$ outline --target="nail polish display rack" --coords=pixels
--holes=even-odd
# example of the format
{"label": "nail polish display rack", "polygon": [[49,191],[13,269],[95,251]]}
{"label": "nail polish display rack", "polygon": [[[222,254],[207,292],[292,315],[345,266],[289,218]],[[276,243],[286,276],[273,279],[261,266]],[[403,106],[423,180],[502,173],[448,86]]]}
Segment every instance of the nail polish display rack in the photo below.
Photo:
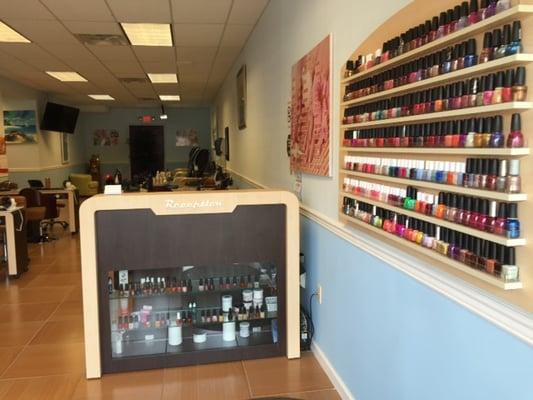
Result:
{"label": "nail polish display rack", "polygon": [[[530,171],[532,166],[527,145],[529,131],[533,125],[533,119],[530,111],[533,106],[528,97],[522,101],[513,101],[384,119],[365,120],[360,122],[342,123],[346,110],[425,90],[519,67],[526,67],[526,86],[531,85],[533,54],[533,44],[528,38],[533,30],[533,5],[516,3],[509,9],[371,67],[357,71],[349,77],[343,68],[341,82],[339,157],[339,218],[346,224],[371,232],[373,236],[402,248],[410,254],[423,257],[435,265],[474,284],[527,307],[529,295],[516,297],[507,296],[501,290],[524,290],[523,281],[533,281],[533,272],[526,260],[533,258],[533,251],[526,241],[531,230],[527,223],[533,216],[533,211],[528,199],[528,190],[533,181]],[[516,247],[518,266],[521,267],[518,279],[510,282],[498,276],[473,268],[361,221],[343,212],[343,204],[346,198],[365,203],[409,217],[508,247]],[[423,214],[408,210],[346,191],[343,185],[345,178],[369,180],[381,184],[390,184],[404,188],[411,186],[433,192],[445,191],[484,199],[519,203],[519,218],[522,223],[521,238],[510,239]],[[526,139],[526,146],[517,148],[428,147],[349,147],[344,140],[346,132],[364,129],[380,128],[502,115],[504,119],[504,133],[508,134],[512,113],[520,113],[522,121],[522,131]],[[519,194],[485,190],[355,171],[346,168],[345,156],[386,157],[404,160],[443,160],[464,162],[466,158],[485,157],[512,159],[520,159],[522,190]],[[343,99],[347,87],[353,84],[412,61],[473,38],[481,50],[484,33],[514,22],[521,21],[523,52],[447,73],[347,100]],[[352,60],[360,54],[367,54],[398,33],[420,23],[441,11],[451,8],[462,2],[446,0],[436,5],[420,0],[416,1],[409,13],[400,11],[367,39],[353,54]],[[390,29],[393,24],[398,24],[397,29]]]}

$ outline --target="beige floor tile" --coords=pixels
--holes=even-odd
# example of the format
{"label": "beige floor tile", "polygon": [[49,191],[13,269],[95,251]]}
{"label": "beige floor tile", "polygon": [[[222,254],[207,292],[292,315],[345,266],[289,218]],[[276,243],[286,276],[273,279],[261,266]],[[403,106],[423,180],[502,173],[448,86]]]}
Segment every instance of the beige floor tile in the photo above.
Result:
{"label": "beige floor tile", "polygon": [[150,370],[146,371],[104,375],[100,380],[87,380],[83,378],[78,383],[73,396],[73,400],[153,400],[157,400],[161,399],[163,384],[163,370]]}
{"label": "beige floor tile", "polygon": [[333,388],[331,383],[312,354],[310,353],[303,353],[301,359],[289,360],[283,357],[270,358],[257,360],[248,360],[243,362],[252,393],[252,395],[257,396],[276,395],[282,393],[291,393],[313,391]]}
{"label": "beige floor tile", "polygon": [[280,400],[280,398],[286,399],[303,400],[341,400],[341,398],[338,394],[335,389],[329,389],[325,390],[313,391],[307,392],[289,393],[281,394],[273,396],[267,396],[253,397],[254,399],[271,400]]}
{"label": "beige floor tile", "polygon": [[41,320],[36,322],[24,322],[2,323],[0,325],[0,346],[20,346],[28,344],[30,341],[41,328],[44,324]]}
{"label": "beige floor tile", "polygon": [[82,290],[81,285],[77,285],[79,286],[74,286],[66,296],[64,300],[66,302],[81,302],[83,301],[82,296]]}
{"label": "beige floor tile", "polygon": [[0,381],[0,400],[65,400],[70,399],[77,383],[79,380],[79,375],[63,375],[56,376],[26,379],[6,380]]}
{"label": "beige floor tile", "polygon": [[68,321],[66,320],[83,321],[83,307],[81,301],[65,301],[59,305],[59,306],[55,311],[50,318],[50,321]]}
{"label": "beige floor tile", "polygon": [[14,303],[12,304],[6,304],[0,305],[0,313],[3,322],[5,323],[39,321],[43,321],[49,318],[60,303],[21,303],[23,304]]}
{"label": "beige floor tile", "polygon": [[5,290],[0,290],[0,304],[28,303],[59,302],[63,301],[67,295],[72,289],[73,286],[64,286],[60,287],[44,287],[22,288],[20,289],[16,288]]}
{"label": "beige floor tile", "polygon": [[66,374],[81,374],[84,369],[84,351],[83,344],[62,344],[60,345],[33,345],[25,347],[16,360],[2,375],[1,379],[32,377],[48,376]]}
{"label": "beige floor tile", "polygon": [[83,343],[84,339],[83,324],[77,321],[70,321],[47,321],[42,328],[32,340],[30,345],[50,344],[79,343]]}
{"label": "beige floor tile", "polygon": [[81,282],[81,274],[78,272],[66,272],[62,273],[42,273],[33,279],[31,281],[25,288],[44,287],[52,287],[61,286],[59,287],[67,286],[71,287],[74,285],[79,285]]}
{"label": "beige floor tile", "polygon": [[5,371],[13,361],[18,354],[19,354],[22,349],[22,347],[18,346],[16,347],[0,347],[0,375]]}
{"label": "beige floor tile", "polygon": [[244,399],[248,399],[250,395],[243,367],[241,362],[232,362],[228,363],[222,363],[202,365],[198,365],[198,391],[200,400],[205,400],[218,398],[221,399],[233,399],[237,400]]}
{"label": "beige floor tile", "polygon": [[199,397],[198,390],[197,374],[198,376],[197,366],[190,366],[186,367],[172,368],[164,370],[164,379],[162,400],[183,399],[198,400]]}

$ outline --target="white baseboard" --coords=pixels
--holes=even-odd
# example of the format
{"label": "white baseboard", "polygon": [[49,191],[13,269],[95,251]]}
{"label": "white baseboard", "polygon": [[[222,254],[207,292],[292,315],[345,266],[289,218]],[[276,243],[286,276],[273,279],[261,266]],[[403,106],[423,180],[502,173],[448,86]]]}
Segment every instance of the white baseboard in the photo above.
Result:
{"label": "white baseboard", "polygon": [[324,371],[332,383],[342,400],[355,400],[355,398],[339,375],[337,373],[328,359],[324,353],[316,343],[312,341],[311,349],[317,360]]}

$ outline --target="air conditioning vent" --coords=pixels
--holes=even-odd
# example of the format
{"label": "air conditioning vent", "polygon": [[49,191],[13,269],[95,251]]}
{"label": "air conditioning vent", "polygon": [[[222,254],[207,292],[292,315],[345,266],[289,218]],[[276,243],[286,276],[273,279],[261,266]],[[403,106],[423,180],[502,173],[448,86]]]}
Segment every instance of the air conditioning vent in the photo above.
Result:
{"label": "air conditioning vent", "polygon": [[121,35],[115,34],[78,34],[74,35],[84,44],[89,45],[96,45],[119,46],[128,45],[129,43],[125,37]]}

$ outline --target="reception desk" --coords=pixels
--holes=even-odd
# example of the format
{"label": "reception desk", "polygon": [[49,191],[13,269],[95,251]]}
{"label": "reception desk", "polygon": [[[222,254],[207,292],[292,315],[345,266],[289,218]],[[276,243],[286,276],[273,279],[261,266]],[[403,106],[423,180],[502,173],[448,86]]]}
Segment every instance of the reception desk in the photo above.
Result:
{"label": "reception desk", "polygon": [[299,329],[299,226],[298,199],[288,191],[232,191],[137,193],[94,196],[84,202],[80,209],[80,223],[86,364],[86,378],[97,378],[106,373],[225,361],[281,356],[296,358],[300,356]]}

